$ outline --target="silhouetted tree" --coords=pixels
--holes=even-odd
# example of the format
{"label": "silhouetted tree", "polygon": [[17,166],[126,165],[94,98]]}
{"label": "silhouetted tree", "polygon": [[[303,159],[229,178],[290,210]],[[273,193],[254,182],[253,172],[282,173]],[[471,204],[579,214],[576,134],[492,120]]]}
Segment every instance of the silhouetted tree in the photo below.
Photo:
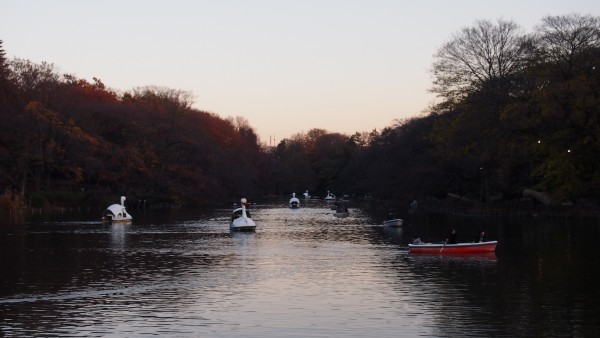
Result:
{"label": "silhouetted tree", "polygon": [[486,20],[476,22],[475,26],[465,28],[451,40],[438,49],[432,69],[434,78],[432,91],[450,102],[455,102],[476,91],[481,91],[484,87],[501,83],[503,79],[522,70],[530,48],[527,37],[520,33],[518,25],[511,21],[498,20],[496,24]]}
{"label": "silhouetted tree", "polygon": [[589,72],[589,53],[600,46],[600,18],[589,15],[570,14],[572,15],[554,16],[547,16],[542,19],[542,23],[536,27],[536,42],[538,54],[540,61],[549,63],[558,67],[564,77],[569,77],[573,75],[574,68],[586,68]]}

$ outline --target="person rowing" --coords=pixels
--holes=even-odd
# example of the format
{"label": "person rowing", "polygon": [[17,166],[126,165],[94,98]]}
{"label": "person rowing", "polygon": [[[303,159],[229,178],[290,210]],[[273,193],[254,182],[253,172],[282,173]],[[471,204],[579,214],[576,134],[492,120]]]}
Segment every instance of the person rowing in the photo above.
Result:
{"label": "person rowing", "polygon": [[448,238],[445,242],[445,244],[457,244],[457,233],[455,228],[453,227],[452,227],[449,232],[449,234]]}

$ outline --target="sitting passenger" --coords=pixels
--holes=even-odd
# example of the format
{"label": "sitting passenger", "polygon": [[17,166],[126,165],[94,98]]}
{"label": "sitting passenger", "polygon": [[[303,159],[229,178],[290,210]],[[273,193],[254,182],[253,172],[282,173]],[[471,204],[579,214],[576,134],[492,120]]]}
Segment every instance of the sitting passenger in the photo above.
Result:
{"label": "sitting passenger", "polygon": [[485,231],[481,230],[475,240],[475,242],[486,242],[487,240],[486,236]]}
{"label": "sitting passenger", "polygon": [[447,244],[457,244],[457,238],[456,229],[453,227],[452,227],[449,232],[449,236],[447,240],[446,241]]}

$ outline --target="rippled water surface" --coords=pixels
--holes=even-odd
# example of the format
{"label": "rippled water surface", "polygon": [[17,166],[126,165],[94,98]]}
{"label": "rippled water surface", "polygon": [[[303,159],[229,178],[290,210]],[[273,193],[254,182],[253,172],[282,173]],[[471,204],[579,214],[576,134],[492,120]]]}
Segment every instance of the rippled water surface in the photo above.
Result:
{"label": "rippled water surface", "polygon": [[435,242],[437,234],[446,230],[449,221],[417,215],[407,216],[404,229],[386,228],[357,209],[351,209],[350,217],[338,220],[324,203],[315,202],[298,210],[289,210],[284,204],[256,206],[251,212],[258,226],[253,233],[231,233],[228,226],[229,210],[199,211],[173,211],[135,216],[133,225],[103,225],[95,221],[55,221],[28,223],[21,229],[1,233],[0,336],[10,337],[33,336],[137,337],[146,335],[184,337],[344,337],[487,336],[598,336],[600,324],[599,260],[595,248],[584,244],[589,236],[598,237],[598,226],[536,223],[532,225],[504,221],[464,226],[465,231],[485,226],[489,234],[500,242],[496,255],[467,257],[453,256],[416,256],[408,254],[406,244],[414,237],[426,237]]}

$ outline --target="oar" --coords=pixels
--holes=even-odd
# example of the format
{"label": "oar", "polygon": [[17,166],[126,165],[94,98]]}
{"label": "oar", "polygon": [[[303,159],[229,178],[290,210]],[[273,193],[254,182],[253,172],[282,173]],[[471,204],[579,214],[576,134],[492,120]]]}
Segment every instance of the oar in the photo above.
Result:
{"label": "oar", "polygon": [[442,248],[441,248],[439,253],[441,253],[445,246],[447,242],[447,240],[445,240],[443,245]]}

